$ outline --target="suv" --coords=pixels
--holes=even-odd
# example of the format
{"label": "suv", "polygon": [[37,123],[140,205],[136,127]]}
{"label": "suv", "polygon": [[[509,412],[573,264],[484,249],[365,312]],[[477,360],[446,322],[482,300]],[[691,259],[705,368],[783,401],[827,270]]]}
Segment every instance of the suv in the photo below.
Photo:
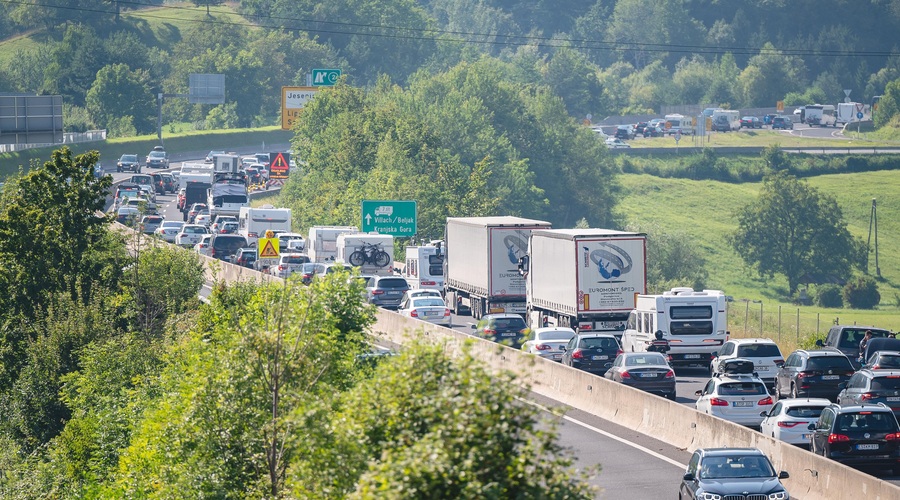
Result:
{"label": "suv", "polygon": [[851,405],[885,403],[900,419],[900,370],[878,370],[862,369],[851,376],[848,382],[841,384],[842,389],[837,398],[837,403],[843,406]]}
{"label": "suv", "polygon": [[839,385],[848,380],[855,371],[848,357],[836,350],[798,350],[790,354],[776,375],[775,388],[775,394],[779,400],[789,394],[791,398],[806,397],[820,397],[835,401],[837,396],[841,389]]}
{"label": "suv", "polygon": [[530,330],[527,326],[522,316],[511,313],[495,313],[483,315],[477,324],[470,327],[474,330],[474,334],[491,341],[510,344],[517,347],[523,343],[530,334]]}
{"label": "suv", "polygon": [[306,254],[300,253],[291,253],[284,251],[280,254],[278,264],[269,269],[270,274],[284,279],[289,277],[293,273],[301,270],[304,264],[311,262],[309,258]]}
{"label": "suv", "polygon": [[243,236],[234,234],[213,234],[210,243],[209,256],[221,260],[232,262],[237,252],[242,248],[247,247],[247,241]]}
{"label": "suv", "polygon": [[764,382],[753,371],[753,361],[738,358],[734,358],[720,363],[721,372],[714,374],[703,389],[695,392],[698,397],[695,406],[698,411],[742,425],[753,427],[758,427],[775,404]]}
{"label": "suv", "polygon": [[257,259],[257,248],[241,248],[237,253],[234,260],[236,265],[253,269],[255,263]]}
{"label": "suv", "polygon": [[161,173],[160,175],[162,180],[163,186],[165,191],[171,193],[175,193],[177,188],[177,182],[172,174],[168,173]]}
{"label": "suv", "polygon": [[857,370],[860,366],[859,360],[860,354],[859,345],[863,338],[866,331],[871,331],[873,339],[880,337],[887,338],[892,334],[887,330],[872,327],[853,325],[838,325],[831,327],[824,342],[820,340],[816,341],[816,346],[829,348],[838,350],[847,356]]}
{"label": "suv", "polygon": [[622,353],[621,347],[618,340],[614,335],[606,333],[577,333],[563,348],[562,364],[603,376],[612,365],[618,355]]}
{"label": "suv", "polygon": [[754,362],[754,370],[761,379],[770,387],[774,387],[776,373],[780,366],[784,364],[784,358],[777,344],[770,339],[753,338],[749,339],[732,339],[724,343],[721,349],[711,361],[709,374],[719,371],[719,366],[723,360],[738,358],[749,359]]}
{"label": "suv", "polygon": [[791,118],[787,116],[779,115],[772,118],[771,126],[773,130],[778,129],[793,130],[793,122]]}
{"label": "suv", "polygon": [[900,351],[877,351],[869,358],[863,369],[879,370],[900,370]]}
{"label": "suv", "polygon": [[789,478],[787,471],[780,471],[777,475],[769,459],[757,448],[701,448],[694,452],[683,476],[679,491],[679,498],[694,499],[782,499],[787,500],[791,497],[779,480]]}
{"label": "suv", "polygon": [[156,189],[153,183],[153,179],[151,175],[147,174],[138,174],[132,176],[129,182],[138,185],[138,187],[148,193],[148,197],[151,201],[155,201]]}
{"label": "suv", "polygon": [[616,130],[614,137],[616,138],[629,140],[635,138],[635,131],[633,125],[619,125]]}
{"label": "suv", "polygon": [[122,183],[117,186],[114,201],[113,207],[118,208],[124,202],[126,198],[132,198],[139,197],[140,193],[140,189],[138,185],[130,183]]}
{"label": "suv", "polygon": [[369,303],[382,307],[390,309],[397,309],[399,306],[404,294],[409,288],[408,284],[404,278],[396,276],[374,276],[368,281],[367,288],[367,299]]}
{"label": "suv", "polygon": [[120,173],[127,170],[137,173],[141,173],[141,167],[140,163],[136,154],[123,154],[117,162],[116,171]]}
{"label": "suv", "polygon": [[808,426],[811,433],[811,451],[815,453],[847,465],[854,466],[880,465],[892,469],[894,474],[900,473],[900,426],[893,412],[883,404],[844,406],[833,404],[823,410],[817,422]]}
{"label": "suv", "polygon": [[149,168],[169,168],[169,161],[168,156],[161,146],[156,146],[148,155],[146,159],[146,166]]}

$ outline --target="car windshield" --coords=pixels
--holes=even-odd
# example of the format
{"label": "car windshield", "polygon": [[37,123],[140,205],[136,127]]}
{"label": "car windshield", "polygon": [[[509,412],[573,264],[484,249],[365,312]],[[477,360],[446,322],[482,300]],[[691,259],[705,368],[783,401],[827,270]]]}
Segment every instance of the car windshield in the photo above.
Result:
{"label": "car windshield", "polygon": [[138,184],[152,184],[152,180],[151,176],[147,175],[143,176],[134,176],[131,178],[131,182]]}
{"label": "car windshield", "polygon": [[161,152],[153,151],[155,152],[151,152],[148,156],[152,158],[165,158],[165,153]]}
{"label": "car windshield", "polygon": [[640,355],[628,356],[625,361],[626,366],[635,366],[658,365],[666,365],[667,362],[663,356],[659,354],[642,354]]}
{"label": "car windshield", "polygon": [[871,331],[873,338],[878,337],[889,337],[889,331],[866,328],[861,328],[859,329],[844,329],[842,333],[838,346],[842,348],[853,349],[858,348],[860,343],[864,337],[866,331]]}
{"label": "car windshield", "polygon": [[189,226],[183,228],[183,232],[186,234],[206,234],[206,232],[205,228],[196,226]]}
{"label": "car windshield", "polygon": [[873,361],[873,364],[878,366],[878,368],[900,368],[900,356],[894,355],[882,355],[877,358],[878,359]]}
{"label": "car windshield", "polygon": [[421,298],[412,300],[412,307],[445,307],[443,300],[438,298]]}
{"label": "car windshield", "polygon": [[824,408],[824,406],[817,406],[806,405],[802,406],[790,407],[786,409],[785,414],[791,417],[817,419]]}
{"label": "car windshield", "polygon": [[846,356],[813,356],[815,357],[810,357],[807,363],[807,370],[822,370],[835,369],[851,371],[854,370],[849,360]]}
{"label": "car windshield", "polygon": [[163,227],[170,228],[168,227],[175,228],[180,228],[184,226],[184,223],[180,221],[164,221],[162,224]]}
{"label": "car windshield", "polygon": [[377,282],[377,288],[407,288],[407,284],[405,280],[401,278],[396,278],[394,279],[382,279]]}
{"label": "car windshield", "polygon": [[582,339],[580,345],[581,348],[592,349],[609,349],[618,348],[618,344],[615,338],[603,337],[588,337]]}
{"label": "car windshield", "polygon": [[316,273],[320,272],[324,270],[324,265],[320,264],[312,263],[305,263],[302,268],[303,272],[312,273]]}
{"label": "car windshield", "polygon": [[574,336],[574,331],[557,330],[541,332],[540,331],[538,340],[567,340]]}
{"label": "car windshield", "polygon": [[836,421],[835,428],[838,432],[894,432],[897,428],[897,422],[892,413],[887,411],[871,412],[847,413],[840,415]]}
{"label": "car windshield", "polygon": [[712,456],[704,458],[701,464],[699,476],[700,479],[716,479],[733,478],[756,477],[774,477],[774,470],[766,457],[756,455],[748,456]]}
{"label": "car windshield", "polygon": [[900,376],[885,376],[883,377],[876,377],[872,379],[871,385],[871,389],[877,391],[893,391],[900,390]]}
{"label": "car windshield", "polygon": [[286,264],[303,264],[308,262],[309,258],[304,255],[291,255],[282,257],[282,262]]}
{"label": "car windshield", "polygon": [[137,155],[123,155],[120,160],[120,161],[127,162],[136,162],[137,160]]}
{"label": "car windshield", "polygon": [[780,350],[776,344],[761,344],[738,345],[737,354],[738,357],[781,357]]}
{"label": "car windshield", "polygon": [[756,382],[730,382],[719,385],[718,394],[722,396],[733,396],[756,395],[767,395],[768,393],[764,384]]}
{"label": "car windshield", "polygon": [[243,237],[234,237],[220,236],[214,239],[213,244],[214,248],[218,251],[223,251],[229,253],[233,253],[246,245],[246,242]]}

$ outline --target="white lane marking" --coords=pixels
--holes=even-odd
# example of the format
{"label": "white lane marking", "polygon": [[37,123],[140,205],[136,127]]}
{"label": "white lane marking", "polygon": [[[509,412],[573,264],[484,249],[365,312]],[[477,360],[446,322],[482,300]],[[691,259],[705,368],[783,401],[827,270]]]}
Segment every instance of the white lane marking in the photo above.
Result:
{"label": "white lane marking", "polygon": [[[568,421],[583,427],[594,432],[629,446],[661,460],[683,469],[687,469],[687,464],[683,464],[675,460],[660,454],[654,451],[615,435],[592,426],[569,416],[563,415],[562,418]],[[532,401],[524,400],[523,401],[549,413],[554,413],[550,409]]]}

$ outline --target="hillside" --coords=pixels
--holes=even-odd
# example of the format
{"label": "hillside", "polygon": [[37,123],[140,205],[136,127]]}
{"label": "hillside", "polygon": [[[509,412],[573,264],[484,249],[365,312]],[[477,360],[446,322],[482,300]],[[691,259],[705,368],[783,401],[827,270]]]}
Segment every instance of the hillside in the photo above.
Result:
{"label": "hillside", "polygon": [[[721,289],[733,297],[760,300],[767,311],[775,311],[779,305],[785,310],[796,311],[797,307],[784,300],[787,288],[786,280],[778,277],[768,281],[760,279],[753,270],[747,268],[727,242],[728,234],[736,228],[737,211],[755,198],[760,187],[759,183],[734,184],[711,181],[695,181],[683,179],[665,179],[647,175],[623,174],[620,180],[628,193],[620,199],[619,209],[629,221],[638,224],[655,224],[672,231],[679,231],[692,236],[707,259],[709,275],[708,288]],[[852,234],[865,240],[868,236],[872,199],[877,198],[879,257],[882,279],[879,285],[882,301],[877,311],[824,310],[814,307],[801,307],[803,316],[821,312],[822,321],[830,322],[837,316],[843,321],[876,324],[896,330],[900,328],[900,250],[893,243],[900,234],[900,171],[878,171],[863,173],[825,175],[808,178],[810,184],[837,199]],[[870,269],[874,275],[874,252],[870,257]],[[754,305],[758,314],[759,305]]]}

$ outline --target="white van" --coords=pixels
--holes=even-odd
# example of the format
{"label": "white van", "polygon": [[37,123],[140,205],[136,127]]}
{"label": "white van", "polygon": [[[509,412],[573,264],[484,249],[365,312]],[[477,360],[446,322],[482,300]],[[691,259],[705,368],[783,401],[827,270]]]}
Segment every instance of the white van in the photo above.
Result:
{"label": "white van", "polygon": [[693,127],[691,118],[680,114],[670,114],[665,116],[665,129],[667,134],[673,135],[679,132],[683,134],[693,134]]}
{"label": "white van", "polygon": [[714,112],[711,117],[712,123],[712,130],[722,132],[736,131],[741,128],[740,121],[740,114],[738,110],[729,110],[719,109]]}
{"label": "white van", "polygon": [[805,122],[811,126],[817,125],[822,127],[831,126],[837,126],[835,108],[833,105],[824,105],[817,104],[813,105],[807,105],[805,108]]}
{"label": "white van", "polygon": [[664,337],[669,343],[670,349],[669,353],[672,365],[709,367],[713,353],[717,352],[728,338],[727,323],[726,297],[722,291],[716,290],[695,291],[687,287],[671,289],[660,295],[638,295],[635,309],[630,313],[622,339],[622,349],[626,352],[645,352],[655,337],[655,331],[662,331]]}
{"label": "white van", "polygon": [[403,273],[411,289],[431,289],[442,292],[444,282],[443,271],[444,255],[442,241],[427,245],[406,247],[406,258]]}

